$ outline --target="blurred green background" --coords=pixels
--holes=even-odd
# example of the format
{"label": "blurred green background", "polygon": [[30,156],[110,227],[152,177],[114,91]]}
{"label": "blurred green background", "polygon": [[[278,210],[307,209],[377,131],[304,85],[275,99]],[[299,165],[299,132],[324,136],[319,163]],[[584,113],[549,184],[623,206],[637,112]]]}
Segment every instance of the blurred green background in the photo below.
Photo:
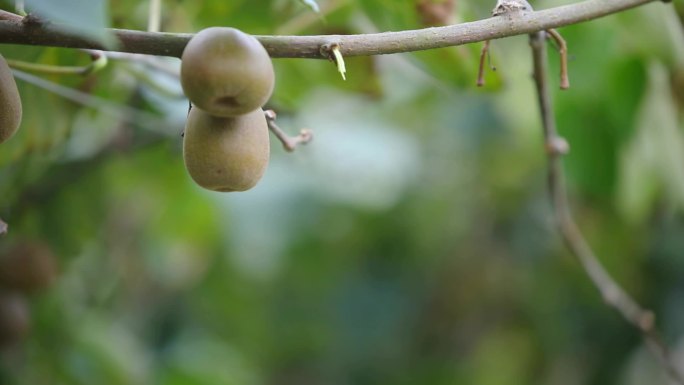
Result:
{"label": "blurred green background", "polygon": [[[23,322],[2,337],[0,384],[22,385],[141,384],[195,385],[556,384],[667,384],[665,376],[635,330],[605,305],[555,233],[546,190],[544,154],[526,36],[492,42],[492,60],[498,71],[487,71],[487,87],[474,88],[480,44],[418,53],[347,59],[347,82],[342,81],[330,61],[275,59],[276,90],[267,107],[278,110],[280,127],[293,134],[305,126],[315,131],[315,141],[289,155],[273,140],[271,162],[263,179],[252,191],[230,194],[209,192],[194,185],[183,168],[181,134],[188,106],[176,78],[143,63],[112,60],[104,70],[85,78],[37,74],[51,89],[18,79],[25,115],[18,135],[0,147],[0,217],[9,224],[9,233],[0,239],[0,261],[15,261],[9,277],[30,266],[56,277],[48,288],[23,295],[3,289],[2,314],[18,313]],[[566,160],[572,204],[580,225],[608,270],[638,301],[654,309],[665,339],[684,360],[684,42],[682,1],[666,4],[658,2],[621,14],[561,29],[569,45],[571,90],[554,92],[559,128],[573,148]],[[189,33],[212,25],[233,26],[253,34],[343,34],[408,29],[487,18],[495,1],[319,0],[320,16],[298,0],[163,1],[162,30]],[[92,33],[104,23],[117,28],[146,29],[148,2],[135,0],[35,1],[34,6]],[[63,49],[1,45],[4,57],[48,64],[81,65],[89,61],[84,53]],[[68,99],[53,84],[81,91],[86,106]],[[537,10],[561,5],[570,1],[534,1]],[[558,55],[550,50],[554,86],[557,82]],[[159,60],[176,71],[178,59]]]}

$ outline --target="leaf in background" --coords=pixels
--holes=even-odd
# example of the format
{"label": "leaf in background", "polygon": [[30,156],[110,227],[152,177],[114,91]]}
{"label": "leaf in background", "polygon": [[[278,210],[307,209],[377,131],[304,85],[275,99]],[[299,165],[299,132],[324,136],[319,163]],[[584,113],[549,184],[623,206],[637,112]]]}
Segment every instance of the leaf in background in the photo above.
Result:
{"label": "leaf in background", "polygon": [[620,167],[620,177],[618,190],[618,205],[624,216],[634,223],[644,220],[648,214],[657,195],[659,179],[653,171],[657,149],[654,138],[645,130],[640,130],[622,153]]}
{"label": "leaf in background", "polygon": [[416,12],[420,15],[421,23],[425,26],[443,26],[445,25],[454,24],[454,12],[456,4],[455,0],[433,1],[435,0],[418,0],[416,4]]}
{"label": "leaf in background", "polygon": [[112,385],[142,385],[150,382],[150,369],[152,369],[149,352],[135,336],[131,331],[121,324],[112,322],[106,319],[95,316],[90,316],[79,320],[78,325],[73,331],[75,341],[68,356],[77,357],[78,361],[87,371],[79,370],[80,366],[71,366],[71,374],[81,380],[76,382],[102,381]]}
{"label": "leaf in background", "polygon": [[[471,86],[474,87],[477,79],[477,73],[479,62],[479,55],[481,48],[481,44],[473,44],[466,46],[448,47],[440,49],[421,51],[410,53],[414,58],[417,66],[433,76],[441,82],[459,88]],[[502,79],[499,71],[491,71],[488,67],[485,73],[485,90],[496,90],[500,88],[502,84]]]}
{"label": "leaf in background", "polygon": [[[645,55],[656,55],[665,60],[667,64],[683,65],[684,61],[684,36],[682,32],[682,23],[670,7],[643,7],[636,11],[620,14],[617,19],[622,28],[617,29],[621,39],[619,46],[626,50]],[[635,35],[627,32],[634,29],[639,30],[639,34]]]}
{"label": "leaf in background", "polygon": [[320,8],[316,2],[315,0],[299,0],[300,2],[309,8],[314,12],[318,14],[320,14]]}
{"label": "leaf in background", "polygon": [[[633,136],[638,107],[643,99],[644,91],[648,82],[645,69],[640,69],[642,60],[630,58],[636,62],[631,70],[625,70],[626,63],[618,45],[613,43],[617,38],[618,29],[613,20],[606,20],[601,23],[591,23],[584,28],[568,29],[564,36],[567,41],[585,41],[592,38],[594,44],[574,44],[571,55],[577,58],[569,64],[571,74],[575,74],[572,81],[572,92],[559,94],[556,114],[560,130],[572,147],[572,151],[566,158],[566,164],[569,180],[587,195],[612,202],[615,198],[619,175],[619,151]],[[557,82],[558,55],[549,52],[552,81]]]}
{"label": "leaf in background", "polygon": [[297,109],[302,107],[301,104],[315,87],[333,87],[356,93],[361,96],[376,99],[382,96],[384,92],[380,74],[380,68],[377,57],[371,56],[358,56],[344,59],[348,75],[346,82],[342,80],[332,63],[325,61],[312,60],[294,61],[290,60],[276,61],[274,63],[278,85],[275,89],[272,101],[277,108]]}
{"label": "leaf in background", "polygon": [[172,385],[207,385],[212,384],[239,385],[249,385],[262,383],[250,360],[239,351],[221,340],[219,336],[211,335],[203,331],[184,331],[165,353],[166,359],[162,374],[162,383]]}
{"label": "leaf in background", "polygon": [[[414,52],[408,54],[416,66],[439,79],[443,83],[460,88],[466,86],[474,86],[476,82],[481,44],[470,44],[470,45]],[[386,0],[371,0],[358,2],[360,7],[380,32],[419,29],[429,26],[423,23],[425,18],[420,9],[415,2],[401,2]],[[501,78],[498,72],[487,71],[486,78],[487,89],[498,89],[501,84]],[[441,19],[449,19],[444,14]]]}
{"label": "leaf in background", "polygon": [[672,99],[667,70],[662,63],[654,62],[649,65],[649,87],[641,105],[637,120],[637,134],[622,153],[621,175],[618,199],[623,214],[632,221],[644,220],[658,196],[657,191],[665,189],[664,194],[680,209],[684,208],[684,150],[684,136],[679,128],[677,108]]}
{"label": "leaf in background", "polygon": [[26,0],[27,7],[30,12],[34,12],[40,16],[59,24],[58,26],[66,31],[85,35],[89,38],[93,39],[106,46],[110,46],[114,44],[114,38],[105,30],[109,25],[109,19],[107,10],[108,5],[106,0],[90,0],[86,1],[76,0]]}

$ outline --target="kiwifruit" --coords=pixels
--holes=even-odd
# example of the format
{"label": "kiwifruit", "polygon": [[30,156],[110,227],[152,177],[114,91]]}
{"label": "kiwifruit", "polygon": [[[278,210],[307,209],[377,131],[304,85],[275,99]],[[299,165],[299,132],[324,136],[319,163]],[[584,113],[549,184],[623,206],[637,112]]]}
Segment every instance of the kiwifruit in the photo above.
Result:
{"label": "kiwifruit", "polygon": [[17,86],[11,71],[5,59],[0,54],[0,143],[4,142],[12,136],[18,129],[22,118],[22,105]]}
{"label": "kiwifruit", "polygon": [[181,84],[186,95],[194,105],[213,115],[227,117],[245,114],[263,106],[272,94],[275,76],[271,60],[266,50],[257,39],[234,28],[220,27],[211,27],[198,32],[189,42],[183,51],[181,69]]}
{"label": "kiwifruit", "polygon": [[17,242],[1,252],[0,253],[0,287],[2,287],[27,293],[30,293],[45,289],[53,283],[57,276],[56,258],[48,245],[40,241],[28,240],[23,240]]}
{"label": "kiwifruit", "polygon": [[245,191],[255,186],[265,172],[269,159],[270,148],[268,128],[263,110],[259,108],[249,113],[240,116],[224,118],[214,116],[194,106],[188,115],[183,144],[183,152],[186,169],[194,181],[199,185],[210,190],[225,192],[238,191]]}
{"label": "kiwifruit", "polygon": [[25,298],[21,295],[17,293],[7,292],[0,292],[0,345],[10,345],[21,341],[28,333],[30,329],[30,312],[28,304]]}

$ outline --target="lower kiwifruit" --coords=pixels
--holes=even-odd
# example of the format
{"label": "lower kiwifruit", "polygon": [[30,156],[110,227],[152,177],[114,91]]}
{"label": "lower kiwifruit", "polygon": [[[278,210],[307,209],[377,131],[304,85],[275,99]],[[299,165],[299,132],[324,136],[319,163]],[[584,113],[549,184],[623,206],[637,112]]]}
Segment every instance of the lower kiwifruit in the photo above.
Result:
{"label": "lower kiwifruit", "polygon": [[268,127],[264,113],[261,108],[246,114],[227,118],[215,117],[194,106],[189,113],[185,130],[183,149],[185,166],[193,180],[199,185],[207,189],[221,192],[244,191],[249,189],[256,185],[265,172],[269,159],[270,149]]}

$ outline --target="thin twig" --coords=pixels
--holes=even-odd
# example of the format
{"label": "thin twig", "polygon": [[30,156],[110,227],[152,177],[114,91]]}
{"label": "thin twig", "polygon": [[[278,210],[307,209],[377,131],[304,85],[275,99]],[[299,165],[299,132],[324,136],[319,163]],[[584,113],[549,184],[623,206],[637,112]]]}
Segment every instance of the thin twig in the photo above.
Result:
{"label": "thin twig", "polygon": [[548,182],[557,228],[567,246],[582,266],[584,271],[601,295],[606,304],[619,312],[626,321],[640,331],[646,344],[658,358],[672,380],[684,385],[684,376],[674,359],[655,326],[655,317],[652,311],[642,308],[609,274],[601,264],[576,224],[572,216],[565,187],[565,179],[562,163],[562,155],[568,151],[567,142],[558,134],[547,79],[546,32],[531,33],[530,43],[532,47],[534,63],[534,76],[540,109],[548,159]]}
{"label": "thin twig", "polygon": [[169,65],[159,58],[153,56],[142,54],[119,52],[106,51],[105,53],[109,59],[130,61],[134,62],[138,62],[150,67],[173,78],[180,78],[180,71],[178,67]]}
{"label": "thin twig", "polygon": [[548,34],[555,42],[560,55],[560,88],[564,90],[570,87],[569,81],[568,68],[567,46],[566,42],[560,34],[554,29],[550,29],[546,31]]}
{"label": "thin twig", "polygon": [[[582,2],[529,13],[517,18],[495,17],[477,21],[447,26],[403,31],[353,35],[287,36],[256,36],[272,57],[309,58],[327,58],[320,53],[320,46],[338,41],[343,57],[363,56],[415,51],[467,44],[517,35],[527,34],[587,21],[605,16],[652,2],[657,0],[587,0]],[[0,21],[0,43],[99,49],[104,49],[100,44],[83,37],[74,35],[54,24],[34,26],[14,21]],[[115,29],[109,31],[120,41],[115,51],[179,57],[192,34],[178,34]]]}
{"label": "thin twig", "polygon": [[311,130],[303,128],[297,136],[291,137],[287,134],[275,123],[276,115],[275,111],[271,110],[264,111],[268,126],[271,131],[283,145],[284,149],[288,152],[293,152],[299,144],[306,144],[313,139],[313,134]]}
{"label": "thin twig", "polygon": [[183,93],[181,87],[175,87],[171,84],[179,85],[179,83],[174,83],[164,82],[157,78],[140,66],[134,65],[128,62],[124,62],[121,66],[143,84],[163,96],[175,99],[188,99]]}
{"label": "thin twig", "polygon": [[481,51],[479,63],[477,82],[477,86],[480,87],[484,86],[485,83],[484,78],[484,69],[486,57],[488,53],[490,42],[490,40],[486,40],[488,41],[485,41]]}
{"label": "thin twig", "polygon": [[0,221],[0,235],[2,235],[6,234],[8,230],[8,226],[6,222],[4,222],[1,218]]}
{"label": "thin twig", "polygon": [[53,65],[29,62],[10,59],[6,59],[8,65],[12,68],[25,71],[39,72],[60,75],[76,75],[85,76],[91,74],[100,70],[107,65],[107,57],[103,51],[95,50],[82,50],[91,56],[92,62],[85,66],[67,66]]}
{"label": "thin twig", "polygon": [[151,113],[128,106],[118,104],[100,97],[82,92],[47,80],[19,70],[13,69],[13,74],[16,78],[56,94],[75,103],[92,108],[96,109],[100,112],[121,120],[131,124],[135,124],[157,132],[167,133],[169,123],[165,121],[160,117]]}

